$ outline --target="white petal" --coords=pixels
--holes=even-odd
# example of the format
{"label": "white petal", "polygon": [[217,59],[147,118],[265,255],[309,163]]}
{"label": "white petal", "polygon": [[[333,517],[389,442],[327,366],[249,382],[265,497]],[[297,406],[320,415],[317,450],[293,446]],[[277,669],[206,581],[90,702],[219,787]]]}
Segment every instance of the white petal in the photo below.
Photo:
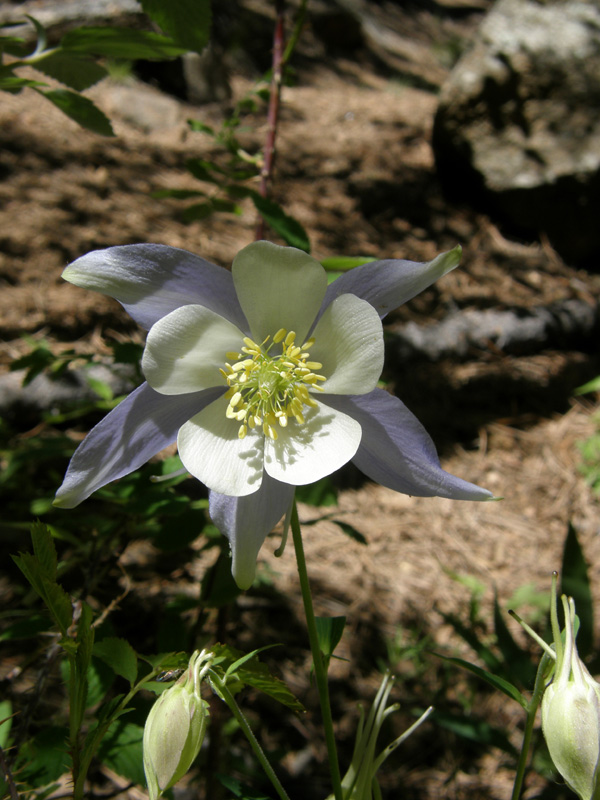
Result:
{"label": "white petal", "polygon": [[239,252],[235,258],[232,267],[233,278],[239,301],[250,326],[254,340],[260,343],[268,335],[272,336],[281,328],[296,332],[298,346],[304,341],[320,307],[326,290],[327,282],[326,274],[320,263],[302,251],[291,247],[282,247],[263,240],[249,245]]}
{"label": "white petal", "polygon": [[261,484],[263,472],[263,434],[251,429],[243,440],[238,438],[239,423],[226,417],[228,400],[220,398],[183,425],[179,431],[178,440],[179,455],[186,469],[213,491],[231,496],[244,496],[257,491]]}
{"label": "white petal", "polygon": [[297,485],[309,484],[335,471],[353,458],[360,444],[362,432],[360,424],[346,414],[318,402],[318,406],[305,415],[305,424],[299,424],[291,419],[286,428],[277,428],[278,437],[275,441],[265,436],[264,454],[265,470],[272,477],[282,482]]}
{"label": "white petal", "polygon": [[364,394],[371,391],[375,387],[383,369],[384,355],[383,329],[379,315],[369,303],[350,294],[337,297],[326,310],[312,334],[315,338],[315,345],[310,348],[310,360],[322,363],[322,369],[315,370],[327,378],[326,382],[320,384],[328,394]]}
{"label": "white petal", "polygon": [[149,331],[142,361],[142,369],[149,384],[159,393],[169,395],[184,394],[219,385],[227,385],[219,370],[227,362],[226,352],[238,351],[242,344],[243,333],[233,324],[216,313],[198,305],[188,305],[175,310],[157,322]]}

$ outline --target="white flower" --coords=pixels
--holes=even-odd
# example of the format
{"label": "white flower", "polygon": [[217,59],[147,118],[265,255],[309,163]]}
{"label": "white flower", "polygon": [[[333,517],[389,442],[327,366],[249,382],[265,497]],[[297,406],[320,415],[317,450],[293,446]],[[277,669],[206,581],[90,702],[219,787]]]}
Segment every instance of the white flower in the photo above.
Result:
{"label": "white flower", "polygon": [[295,486],[312,483],[352,460],[371,479],[405,494],[475,500],[491,499],[491,493],[442,471],[431,437],[401,401],[376,387],[383,365],[384,348],[381,318],[458,264],[459,247],[425,264],[394,260],[373,262],[348,272],[329,286],[321,264],[301,251],[261,241],[247,246],[235,258],[231,273],[187,252],[157,245],[133,245],[92,252],[68,266],[63,276],[72,283],[116,297],[139,324],[149,329],[142,365],[146,381],[94,428],[76,451],[54,503],[72,508],[106,483],[131,472],[177,438],[180,457],[187,470],[210,488],[210,515],[231,543],[234,577],[242,589],[252,585],[257,554],[267,534],[290,507]]}

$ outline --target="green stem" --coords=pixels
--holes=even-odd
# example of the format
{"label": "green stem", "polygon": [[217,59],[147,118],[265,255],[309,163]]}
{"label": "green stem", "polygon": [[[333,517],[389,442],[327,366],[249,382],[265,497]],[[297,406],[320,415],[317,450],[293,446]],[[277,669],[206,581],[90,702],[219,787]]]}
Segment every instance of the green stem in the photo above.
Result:
{"label": "green stem", "polygon": [[211,682],[215,688],[217,693],[229,707],[247,738],[257,758],[281,799],[282,800],[290,800],[254,734],[234,697],[227,687],[225,681],[221,680],[212,670],[208,670]]}
{"label": "green stem", "polygon": [[302,594],[310,644],[325,733],[333,789],[335,800],[343,800],[341,780],[330,702],[326,667],[324,659],[320,649],[309,581],[296,503],[294,499],[292,508],[291,521],[291,526]]}
{"label": "green stem", "polygon": [[527,761],[537,710],[541,700],[545,687],[548,671],[548,666],[552,663],[552,659],[545,653],[540,662],[537,673],[531,700],[527,709],[527,716],[521,751],[517,767],[511,800],[519,800],[521,794],[525,773]]}

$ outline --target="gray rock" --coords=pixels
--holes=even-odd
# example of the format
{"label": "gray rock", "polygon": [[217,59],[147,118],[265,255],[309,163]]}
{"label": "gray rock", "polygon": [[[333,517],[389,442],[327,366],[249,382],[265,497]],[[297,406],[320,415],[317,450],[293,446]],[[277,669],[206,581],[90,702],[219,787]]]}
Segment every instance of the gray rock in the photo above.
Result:
{"label": "gray rock", "polygon": [[483,22],[472,48],[459,60],[442,92],[434,126],[433,143],[440,177],[451,195],[496,213],[518,232],[535,236],[543,231],[565,259],[580,263],[592,262],[600,253],[600,6],[597,0],[499,0]]}
{"label": "gray rock", "polygon": [[595,347],[600,323],[600,304],[591,305],[585,301],[573,298],[549,306],[526,309],[507,309],[465,310],[452,313],[439,322],[423,326],[410,322],[396,330],[388,331],[388,354],[403,363],[416,358],[437,361],[443,358],[464,359],[475,353],[491,349],[508,354],[523,355],[535,354],[548,349],[565,349],[575,346]]}

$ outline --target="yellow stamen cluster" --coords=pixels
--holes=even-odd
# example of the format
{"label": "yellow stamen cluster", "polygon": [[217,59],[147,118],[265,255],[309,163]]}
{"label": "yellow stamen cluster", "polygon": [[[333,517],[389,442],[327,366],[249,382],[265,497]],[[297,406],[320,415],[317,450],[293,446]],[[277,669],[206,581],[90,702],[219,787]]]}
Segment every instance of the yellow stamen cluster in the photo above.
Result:
{"label": "yellow stamen cluster", "polygon": [[[277,439],[277,426],[286,427],[291,417],[299,424],[304,424],[303,406],[313,407],[317,405],[310,395],[309,389],[323,390],[318,381],[325,381],[325,377],[316,373],[323,365],[309,360],[309,348],[314,345],[314,337],[299,346],[295,344],[296,332],[279,329],[269,345],[270,335],[259,345],[248,337],[244,337],[241,352],[229,352],[225,356],[234,363],[227,363],[220,371],[230,387],[224,396],[229,400],[226,416],[241,423],[237,436],[244,439],[249,429],[261,425],[264,433],[273,440]],[[273,346],[281,344],[281,354],[272,353]]]}

